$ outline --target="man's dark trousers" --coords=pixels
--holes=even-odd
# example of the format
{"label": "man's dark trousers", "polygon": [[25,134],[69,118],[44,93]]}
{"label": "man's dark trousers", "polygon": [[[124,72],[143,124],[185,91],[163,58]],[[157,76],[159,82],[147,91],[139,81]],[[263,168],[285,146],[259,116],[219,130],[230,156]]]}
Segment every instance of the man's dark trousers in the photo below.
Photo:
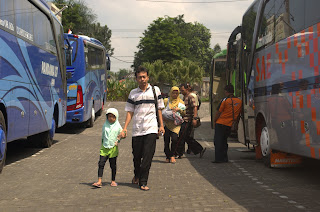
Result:
{"label": "man's dark trousers", "polygon": [[[187,143],[189,148],[195,155],[201,153],[203,149],[203,148],[194,138],[190,137],[190,135],[193,129],[192,123],[190,122],[186,122],[182,123],[179,135],[179,137],[182,137],[182,145],[185,145],[184,144],[185,141]],[[180,147],[178,153],[179,152],[181,152]],[[184,146],[183,146],[183,150],[184,150]],[[179,145],[180,146],[180,142]]]}
{"label": "man's dark trousers", "polygon": [[148,178],[151,165],[154,154],[155,153],[156,143],[157,134],[149,134],[142,136],[132,137],[132,144],[134,168],[135,179],[139,178],[139,185],[147,185]]}
{"label": "man's dark trousers", "polygon": [[228,154],[227,156],[228,146],[227,139],[229,136],[231,132],[231,127],[229,126],[224,125],[220,124],[215,124],[214,144],[215,148],[215,161],[218,162],[228,162]]}

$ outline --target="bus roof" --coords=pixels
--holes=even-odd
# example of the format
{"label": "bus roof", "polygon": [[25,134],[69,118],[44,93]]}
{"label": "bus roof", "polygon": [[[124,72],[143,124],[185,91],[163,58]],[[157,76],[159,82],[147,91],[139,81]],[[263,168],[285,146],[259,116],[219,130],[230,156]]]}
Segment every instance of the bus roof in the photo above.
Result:
{"label": "bus roof", "polygon": [[85,40],[90,41],[90,42],[102,47],[105,48],[102,43],[98,40],[94,38],[88,37],[90,36],[83,35],[67,34],[69,38],[82,38],[80,39]]}
{"label": "bus roof", "polygon": [[215,54],[213,58],[215,59],[221,57],[225,57],[227,54],[227,49],[224,49],[220,52]]}

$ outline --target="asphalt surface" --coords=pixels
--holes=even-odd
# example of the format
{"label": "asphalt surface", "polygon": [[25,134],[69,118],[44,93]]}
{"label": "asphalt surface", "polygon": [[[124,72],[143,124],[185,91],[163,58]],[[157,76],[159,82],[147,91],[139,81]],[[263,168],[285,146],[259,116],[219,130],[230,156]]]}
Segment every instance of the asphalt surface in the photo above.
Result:
{"label": "asphalt surface", "polygon": [[[110,187],[111,174],[108,162],[105,167],[102,188],[94,188],[90,185],[97,180],[97,173],[102,126],[105,120],[105,116],[98,117],[93,128],[83,128],[79,126],[65,126],[54,136],[55,144],[50,148],[46,149],[34,148],[28,144],[25,138],[8,144],[7,164],[0,176],[0,211],[147,211],[311,211],[320,211],[320,165],[319,161],[308,160],[302,167],[286,169],[274,169],[266,168],[261,161],[255,160],[255,153],[233,139],[229,140],[229,163],[219,164],[210,163],[214,157],[213,137],[214,133],[210,126],[210,116],[208,103],[203,103],[200,112],[202,124],[195,132],[195,137],[207,150],[203,158],[193,155],[187,155],[182,159],[178,159],[176,164],[165,163],[162,136],[157,142],[157,147],[150,172],[148,185],[151,189],[144,192],[130,182],[133,176],[133,168],[131,142],[131,125],[127,138],[121,141],[119,147],[120,153],[117,163],[117,187]],[[108,102],[105,108],[114,107],[120,111],[120,122],[123,127],[125,118],[124,102]]]}

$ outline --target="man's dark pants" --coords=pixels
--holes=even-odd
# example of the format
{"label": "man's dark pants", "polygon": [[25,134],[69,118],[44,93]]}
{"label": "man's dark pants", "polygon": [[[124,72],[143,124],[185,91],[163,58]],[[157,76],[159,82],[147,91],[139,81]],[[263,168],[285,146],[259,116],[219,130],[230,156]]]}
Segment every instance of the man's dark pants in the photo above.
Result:
{"label": "man's dark pants", "polygon": [[203,147],[192,137],[190,135],[193,129],[192,123],[190,122],[184,122],[183,124],[182,122],[181,128],[179,133],[179,137],[178,152],[181,157],[182,153],[183,155],[185,142],[187,143],[189,148],[195,155],[201,153],[203,149]]}
{"label": "man's dark pants", "polygon": [[218,162],[228,162],[228,154],[227,156],[228,146],[227,139],[229,136],[231,132],[231,127],[229,126],[224,125],[220,124],[215,124],[214,144],[215,146],[215,161]]}
{"label": "man's dark pants", "polygon": [[147,185],[148,178],[151,165],[154,154],[155,153],[156,143],[157,134],[149,134],[142,136],[132,137],[132,148],[134,167],[134,174],[136,179],[140,178],[139,179],[139,185]]}

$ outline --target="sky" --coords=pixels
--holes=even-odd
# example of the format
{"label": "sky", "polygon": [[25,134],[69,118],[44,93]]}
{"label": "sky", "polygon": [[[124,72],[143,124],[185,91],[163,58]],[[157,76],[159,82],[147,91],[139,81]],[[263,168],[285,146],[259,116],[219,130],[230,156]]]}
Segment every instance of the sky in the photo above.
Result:
{"label": "sky", "polygon": [[[116,72],[120,69],[131,69],[134,57],[134,52],[138,51],[137,45],[144,32],[152,22],[158,18],[167,16],[174,17],[184,14],[184,21],[193,23],[197,22],[202,24],[211,31],[211,49],[218,43],[222,49],[226,48],[227,41],[234,28],[240,25],[243,15],[254,0],[119,0],[115,1],[109,0],[85,0],[93,11],[97,16],[97,21],[106,26],[112,30],[111,45],[114,50],[113,58],[111,58],[111,71]],[[201,3],[181,3],[183,2],[203,2]]]}

